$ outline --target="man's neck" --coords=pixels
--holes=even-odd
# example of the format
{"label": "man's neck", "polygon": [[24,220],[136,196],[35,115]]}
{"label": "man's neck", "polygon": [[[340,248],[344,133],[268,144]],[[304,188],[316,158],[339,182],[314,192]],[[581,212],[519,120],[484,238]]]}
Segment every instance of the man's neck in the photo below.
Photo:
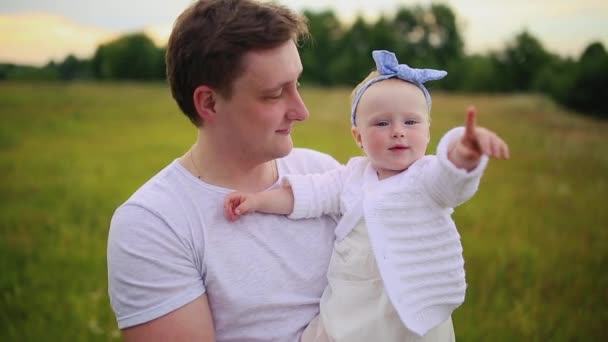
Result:
{"label": "man's neck", "polygon": [[265,162],[261,162],[249,159],[230,153],[212,148],[201,139],[198,139],[191,149],[184,154],[180,160],[181,164],[194,175],[206,183],[239,191],[250,192],[255,192],[265,190],[274,184],[278,178],[277,163],[273,160]]}

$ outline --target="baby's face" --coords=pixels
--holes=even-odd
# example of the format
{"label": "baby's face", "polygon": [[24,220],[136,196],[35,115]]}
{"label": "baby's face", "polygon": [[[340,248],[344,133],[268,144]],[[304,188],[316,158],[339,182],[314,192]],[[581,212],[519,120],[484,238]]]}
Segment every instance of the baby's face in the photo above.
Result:
{"label": "baby's face", "polygon": [[352,132],[356,141],[363,149],[377,172],[380,180],[396,174],[408,168],[417,160],[424,156],[430,139],[428,106],[422,90],[410,83],[396,79],[388,79],[374,84],[365,91],[357,107],[356,125]]}

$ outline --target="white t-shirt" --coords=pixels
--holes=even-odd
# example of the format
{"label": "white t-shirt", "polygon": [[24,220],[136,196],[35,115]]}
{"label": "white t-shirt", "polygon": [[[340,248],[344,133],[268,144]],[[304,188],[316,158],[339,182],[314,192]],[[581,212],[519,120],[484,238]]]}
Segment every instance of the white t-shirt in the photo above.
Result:
{"label": "white t-shirt", "polygon": [[[223,215],[223,198],[232,190],[207,184],[193,176],[176,160],[143,185],[131,198],[117,209],[112,219],[108,243],[108,269],[110,301],[121,329],[153,320],[185,305],[203,294],[207,295],[213,317],[217,341],[297,341],[306,325],[319,313],[319,300],[327,283],[326,272],[333,245],[335,220],[327,216],[315,219],[291,220],[283,216],[257,213],[244,216],[235,222],[228,222]],[[327,155],[312,150],[294,149],[287,157],[277,160],[278,175],[321,172],[337,167],[338,163]]]}

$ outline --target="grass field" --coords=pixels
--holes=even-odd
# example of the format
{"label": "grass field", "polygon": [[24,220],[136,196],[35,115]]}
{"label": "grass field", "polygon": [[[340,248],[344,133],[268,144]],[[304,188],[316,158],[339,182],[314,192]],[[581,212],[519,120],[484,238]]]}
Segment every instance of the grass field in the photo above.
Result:
{"label": "grass field", "polygon": [[[0,83],[0,341],[106,341],[120,338],[107,296],[106,273],[106,243],[109,221],[114,209],[146,180],[192,145],[196,130],[177,110],[164,84],[30,84]],[[455,218],[463,238],[469,287],[465,304],[453,314],[458,341],[604,341],[608,316],[608,122],[597,122],[560,108],[545,98],[529,95],[494,96],[434,94],[432,150],[445,130],[463,122],[465,109],[470,103],[478,106],[478,122],[497,131],[510,144],[512,160],[491,162],[475,198],[456,210]],[[327,152],[342,162],[360,152],[350,138],[348,119],[348,89],[323,90],[303,88],[303,95],[312,115],[309,121],[295,128],[294,144]]]}

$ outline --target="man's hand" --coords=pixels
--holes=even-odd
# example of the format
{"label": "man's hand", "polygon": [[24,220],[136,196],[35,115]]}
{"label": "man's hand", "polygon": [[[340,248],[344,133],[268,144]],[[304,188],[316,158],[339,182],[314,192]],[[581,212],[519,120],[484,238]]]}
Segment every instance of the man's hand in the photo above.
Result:
{"label": "man's hand", "polygon": [[226,219],[230,221],[235,221],[242,215],[255,212],[257,207],[256,202],[256,194],[252,193],[234,192],[227,195],[224,200],[224,211]]}
{"label": "man's hand", "polygon": [[448,150],[448,158],[456,167],[465,169],[468,171],[475,169],[479,163],[480,157],[484,154],[490,157],[501,159],[509,159],[509,150],[507,144],[493,132],[483,127],[477,127],[475,123],[476,115],[476,109],[470,106],[467,112],[465,131],[464,135],[460,140],[452,142]]}

